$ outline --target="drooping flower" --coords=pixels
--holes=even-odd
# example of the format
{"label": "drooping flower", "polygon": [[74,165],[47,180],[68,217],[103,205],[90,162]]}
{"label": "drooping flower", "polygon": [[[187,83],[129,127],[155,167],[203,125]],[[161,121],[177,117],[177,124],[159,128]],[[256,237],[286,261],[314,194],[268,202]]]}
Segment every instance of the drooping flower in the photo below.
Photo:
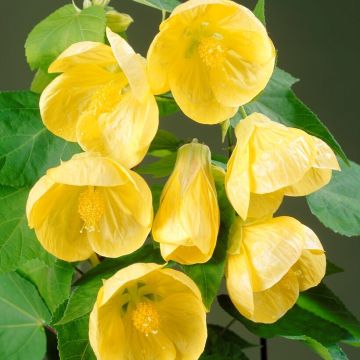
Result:
{"label": "drooping flower", "polygon": [[194,142],[184,145],[178,151],[175,167],[162,192],[159,209],[155,217],[152,232],[154,240],[159,242],[162,255],[165,260],[174,260],[183,264],[203,263],[210,259],[215,248],[219,225],[219,211],[216,190],[211,170],[211,158],[210,149],[205,145]]}
{"label": "drooping flower", "polygon": [[285,314],[296,302],[300,292],[318,285],[325,274],[326,266],[326,261],[323,248],[319,240],[312,230],[293,218],[283,216],[252,223],[244,223],[239,217],[235,222],[230,233],[230,244],[228,252],[226,275],[226,283],[229,295],[233,303],[241,314],[254,322],[273,323]]}
{"label": "drooping flower", "polygon": [[264,89],[273,71],[275,59],[275,50],[265,28],[250,10],[232,1],[224,0],[189,0],[175,8],[170,17],[160,25],[160,31],[151,44],[148,54],[148,68],[150,84],[154,93],[159,94],[171,90],[176,101],[184,113],[192,119],[200,123],[213,124],[221,122],[233,116],[239,106],[248,102]]}
{"label": "drooping flower", "polygon": [[179,271],[164,268],[160,265],[152,264],[137,263],[119,271],[112,277],[104,282],[103,286],[100,290],[94,307],[90,316],[89,333],[90,343],[96,355],[98,360],[138,360],[142,359],[151,360],[197,360],[204,349],[207,335],[206,322],[206,314],[199,290],[191,279]]}
{"label": "drooping flower", "polygon": [[74,156],[71,160],[64,162],[58,167],[50,169],[34,186],[30,192],[27,204],[27,214],[29,226],[35,230],[38,239],[44,248],[56,257],[68,261],[74,261],[85,260],[94,252],[107,257],[116,257],[133,252],[143,245],[151,228],[153,214],[151,192],[145,181],[137,174],[112,160],[101,156],[87,153],[83,153]]}
{"label": "drooping flower", "polygon": [[280,205],[284,195],[293,196],[303,196],[318,190],[329,182],[331,178],[332,170],[339,170],[339,166],[335,155],[329,146],[319,138],[312,136],[299,129],[287,127],[283,125],[272,121],[262,114],[254,113],[239,122],[235,130],[237,143],[228,164],[225,180],[226,189],[229,200],[239,215],[244,219],[264,216],[274,213]]}
{"label": "drooping flower", "polygon": [[73,44],[58,57],[49,67],[49,73],[62,73],[49,84],[42,94],[40,100],[40,109],[42,118],[45,125],[51,132],[69,141],[77,141],[84,150],[97,152],[115,159],[128,168],[135,166],[143,159],[158,128],[158,108],[154,97],[150,91],[146,74],[145,60],[139,55],[134,52],[127,42],[118,35],[107,29],[107,37],[112,47],[99,43],[87,41]]}

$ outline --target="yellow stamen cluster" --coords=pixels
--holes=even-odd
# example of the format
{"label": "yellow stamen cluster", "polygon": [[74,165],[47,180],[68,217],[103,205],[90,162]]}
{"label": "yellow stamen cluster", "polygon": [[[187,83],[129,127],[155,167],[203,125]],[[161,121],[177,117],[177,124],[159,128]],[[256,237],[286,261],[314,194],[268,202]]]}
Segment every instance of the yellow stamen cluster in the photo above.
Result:
{"label": "yellow stamen cluster", "polygon": [[120,101],[121,99],[121,87],[115,81],[111,81],[97,89],[93,95],[90,106],[90,112],[95,116],[101,115],[103,113],[111,112]]}
{"label": "yellow stamen cluster", "polygon": [[224,60],[226,55],[224,46],[222,45],[221,40],[215,37],[209,37],[202,39],[198,47],[198,53],[203,63],[207,66],[211,68],[218,67],[222,64]]}
{"label": "yellow stamen cluster", "polygon": [[89,187],[81,193],[80,192],[78,203],[78,212],[81,218],[85,222],[81,231],[82,232],[84,228],[88,232],[92,232],[97,230],[99,226],[99,223],[105,211],[105,206],[103,197],[101,193],[93,187]]}
{"label": "yellow stamen cluster", "polygon": [[139,331],[148,336],[150,333],[155,334],[158,332],[160,323],[159,316],[158,312],[156,308],[152,303],[148,302],[142,302],[137,305],[135,309],[132,313],[132,319],[134,327]]}

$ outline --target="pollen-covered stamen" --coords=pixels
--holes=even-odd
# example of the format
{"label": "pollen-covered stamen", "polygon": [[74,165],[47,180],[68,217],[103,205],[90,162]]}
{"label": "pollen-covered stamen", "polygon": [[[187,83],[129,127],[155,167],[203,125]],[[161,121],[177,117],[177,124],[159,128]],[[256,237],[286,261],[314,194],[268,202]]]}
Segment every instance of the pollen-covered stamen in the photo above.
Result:
{"label": "pollen-covered stamen", "polygon": [[78,201],[78,212],[80,216],[84,223],[83,227],[80,232],[84,229],[88,232],[92,232],[98,230],[100,221],[105,211],[105,206],[103,197],[99,190],[89,186],[87,189],[80,193]]}
{"label": "pollen-covered stamen", "polygon": [[106,84],[98,88],[93,95],[91,100],[90,107],[89,111],[95,116],[97,116],[103,113],[111,112],[120,101],[121,99],[121,88],[118,83],[112,80]]}
{"label": "pollen-covered stamen", "polygon": [[220,36],[217,37],[213,36],[211,37],[207,37],[202,39],[198,46],[198,53],[200,58],[205,65],[211,68],[221,66],[225,58],[226,50],[223,44]]}
{"label": "pollen-covered stamen", "polygon": [[160,324],[159,315],[157,310],[154,304],[150,302],[140,302],[133,311],[131,317],[132,315],[132,321],[135,328],[147,336],[150,334],[155,334],[158,332]]}

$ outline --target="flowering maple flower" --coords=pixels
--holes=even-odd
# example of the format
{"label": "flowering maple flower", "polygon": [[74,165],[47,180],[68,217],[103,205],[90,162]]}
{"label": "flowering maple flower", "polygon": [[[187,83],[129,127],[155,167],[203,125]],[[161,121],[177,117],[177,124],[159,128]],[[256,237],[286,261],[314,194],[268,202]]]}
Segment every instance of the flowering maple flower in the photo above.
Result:
{"label": "flowering maple flower", "polygon": [[119,271],[104,283],[98,294],[96,302],[90,316],[89,331],[90,343],[98,360],[127,360],[131,359],[136,360],[144,359],[149,360],[195,360],[199,358],[204,349],[207,335],[206,320],[206,311],[201,299],[201,295],[195,283],[187,276],[181,272],[155,264],[136,263]]}
{"label": "flowering maple flower", "polygon": [[231,229],[230,233],[226,272],[226,284],[229,295],[234,305],[243,316],[255,322],[272,323],[276,321],[286,313],[296,302],[300,291],[304,291],[319,284],[325,274],[326,266],[326,260],[323,248],[319,240],[312,230],[293,218],[282,216],[248,223],[243,221],[238,217]]}
{"label": "flowering maple flower", "polygon": [[263,25],[249,9],[232,1],[224,0],[190,0],[176,7],[169,18],[160,24],[160,33],[154,38],[148,52],[148,69],[150,84],[154,93],[159,94],[164,93],[170,90],[181,109],[188,117],[200,123],[213,124],[221,122],[233,116],[236,112],[239,106],[248,102],[264,89],[274,69],[275,55],[274,47]]}
{"label": "flowering maple flower", "polygon": [[45,125],[51,132],[69,141],[77,141],[84,150],[97,152],[110,157],[118,161],[128,168],[135,166],[143,159],[158,128],[158,108],[154,97],[150,92],[146,72],[145,60],[138,54],[136,54],[127,42],[108,28],[107,37],[111,46],[100,43],[88,41],[73,44],[58,57],[50,66],[48,72],[53,73],[62,73],[47,86],[40,98],[40,109],[42,118]]}
{"label": "flowering maple flower", "polygon": [[215,185],[211,169],[211,154],[208,146],[194,142],[182,146],[178,151],[175,167],[162,192],[159,208],[154,220],[152,232],[154,240],[160,243],[161,254],[166,261],[173,260],[183,264],[204,263],[210,259],[214,250],[219,229],[219,210]]}
{"label": "flowering maple flower", "polygon": [[143,245],[151,228],[153,214],[151,193],[147,184],[139,175],[108,158],[93,154],[84,153],[73,156],[71,160],[64,162],[58,167],[50,169],[34,186],[30,192],[27,203],[27,214],[29,226],[35,230],[38,239],[44,248],[53,255],[63,260],[70,261],[78,261],[87,259],[94,252],[107,257],[117,257],[133,252]]}
{"label": "flowering maple flower", "polygon": [[323,141],[299,129],[287,127],[271,120],[259,113],[254,113],[239,122],[235,130],[237,143],[228,163],[225,181],[226,192],[231,203],[237,212],[244,220],[248,218],[266,216],[275,212],[280,205],[284,195],[293,196],[303,196],[318,190],[330,181],[333,170],[339,170],[339,166],[335,155],[329,146]]}

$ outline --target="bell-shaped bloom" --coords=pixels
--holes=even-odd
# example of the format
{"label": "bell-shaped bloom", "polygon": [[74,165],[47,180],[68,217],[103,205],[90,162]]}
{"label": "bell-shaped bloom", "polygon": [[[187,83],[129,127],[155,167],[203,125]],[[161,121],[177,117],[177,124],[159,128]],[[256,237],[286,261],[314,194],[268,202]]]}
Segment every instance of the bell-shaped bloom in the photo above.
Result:
{"label": "bell-shaped bloom", "polygon": [[105,281],[103,286],[99,291],[95,305],[90,316],[89,331],[90,343],[98,360],[197,360],[203,352],[207,336],[206,319],[206,313],[199,290],[193,281],[180,271],[164,268],[160,265],[152,264],[137,263],[119,271],[109,279]]}
{"label": "bell-shaped bloom", "polygon": [[78,261],[87,259],[94,252],[107,257],[117,257],[133,252],[143,245],[151,228],[153,214],[151,193],[147,184],[139,175],[108,158],[88,153],[82,153],[63,163],[58,167],[50,169],[34,186],[30,192],[27,203],[27,215],[30,228],[34,228],[38,239],[44,248],[56,257],[68,261]]}
{"label": "bell-shaped bloom", "polygon": [[160,31],[151,44],[148,54],[148,67],[150,84],[155,94],[165,93],[170,90],[181,109],[188,117],[200,123],[209,124],[219,123],[233,116],[237,110],[239,106],[248,102],[263,90],[270,78],[274,68],[275,56],[274,47],[264,27],[251,11],[235,2],[226,0],[189,0],[175,8],[170,17],[160,25]]}
{"label": "bell-shaped bloom", "polygon": [[152,232],[154,240],[160,243],[161,254],[166,261],[173,260],[183,264],[203,263],[209,260],[213,253],[216,243],[219,227],[219,211],[216,190],[211,170],[211,156],[209,148],[205,145],[194,142],[184,145],[178,150],[175,167],[162,192],[159,209],[155,217]]}
{"label": "bell-shaped bloom", "polygon": [[235,130],[237,143],[228,164],[225,180],[226,192],[231,203],[237,212],[243,219],[266,216],[275,212],[280,205],[284,195],[293,196],[303,196],[318,190],[330,181],[333,170],[339,170],[339,166],[335,155],[329,146],[323,141],[299,129],[287,127],[281,124],[272,121],[262,114],[254,113],[239,122]]}
{"label": "bell-shaped bloom", "polygon": [[40,98],[40,109],[42,118],[45,125],[51,132],[69,141],[78,142],[84,150],[96,152],[114,159],[129,168],[138,164],[145,155],[158,127],[158,108],[154,97],[150,91],[147,78],[145,61],[140,55],[135,53],[128,43],[118,35],[107,29],[107,36],[111,47],[105,44],[87,41],[73,44],[58,57],[50,66],[48,72],[53,73],[62,73],[47,86]]}
{"label": "bell-shaped bloom", "polygon": [[326,266],[326,260],[323,248],[319,240],[312,230],[293,218],[283,216],[252,223],[245,223],[238,217],[231,230],[228,253],[226,275],[226,283],[228,292],[233,303],[241,314],[254,322],[269,323],[274,322],[284,315],[296,302],[300,291],[304,291],[319,284],[325,274]]}

